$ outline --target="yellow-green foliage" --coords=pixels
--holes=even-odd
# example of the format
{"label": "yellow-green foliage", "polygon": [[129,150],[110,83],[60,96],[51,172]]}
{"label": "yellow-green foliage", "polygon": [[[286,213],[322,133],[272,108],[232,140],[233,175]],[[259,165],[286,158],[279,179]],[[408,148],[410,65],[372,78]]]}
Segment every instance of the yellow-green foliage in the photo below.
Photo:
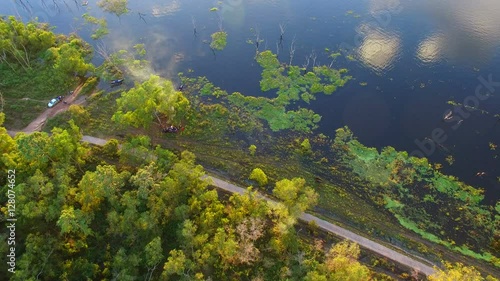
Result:
{"label": "yellow-green foliage", "polygon": [[83,107],[79,105],[73,105],[75,104],[71,105],[70,104],[69,111],[71,115],[71,118],[75,120],[75,122],[79,125],[84,124],[90,121],[90,115],[88,111]]}
{"label": "yellow-green foliage", "polygon": [[103,154],[109,157],[113,157],[118,156],[119,147],[119,143],[118,140],[114,139],[110,139],[102,148],[102,150]]}
{"label": "yellow-green foliage", "polygon": [[436,268],[437,272],[429,276],[428,279],[430,281],[482,281],[486,280],[490,281],[499,280],[490,276],[485,279],[481,276],[480,272],[475,269],[474,267],[470,266],[466,266],[460,263],[452,264],[445,261],[445,270],[440,269]]}
{"label": "yellow-green foliage", "polygon": [[127,13],[129,11],[127,7],[128,4],[128,0],[101,0],[96,4],[106,12],[112,13],[119,17],[120,16]]}
{"label": "yellow-green foliage", "polygon": [[107,23],[106,19],[103,18],[99,19],[92,16],[86,13],[82,15],[82,16],[86,22],[95,26],[97,26],[93,29],[93,33],[91,36],[92,39],[96,40],[101,38],[109,33],[109,31],[107,27]]}
{"label": "yellow-green foliage", "polygon": [[289,110],[288,108],[291,103],[295,101],[302,100],[308,103],[315,98],[315,94],[319,93],[332,94],[338,87],[342,87],[351,77],[343,75],[347,72],[345,69],[338,70],[325,66],[315,66],[312,71],[303,74],[304,69],[294,65],[283,66],[271,51],[265,51],[258,54],[257,61],[263,69],[260,84],[262,91],[276,90],[276,98],[271,98],[244,96],[238,93],[234,93],[228,97],[230,102],[249,111],[259,118],[266,120],[273,131],[289,129],[305,132],[309,132],[315,128],[321,117],[311,110],[304,108],[300,108],[297,110]]}
{"label": "yellow-green foliage", "polygon": [[257,148],[256,146],[252,144],[253,145],[250,145],[248,149],[249,149],[249,152],[251,156],[254,156],[257,149]]}
{"label": "yellow-green foliage", "polygon": [[267,185],[268,181],[267,175],[265,174],[263,170],[259,168],[255,168],[250,175],[249,179],[254,180],[261,186],[263,186]]}
{"label": "yellow-green foliage", "polygon": [[189,101],[185,98],[181,92],[175,91],[171,82],[163,79],[158,76],[152,75],[148,80],[141,84],[138,84],[127,92],[123,93],[122,97],[117,100],[118,109],[112,117],[113,121],[123,125],[131,125],[135,127],[143,127],[147,128],[161,116],[165,117],[168,121],[178,123],[189,108]]}
{"label": "yellow-green foliage", "polygon": [[340,128],[337,132],[333,147],[340,160],[357,174],[363,180],[370,186],[359,192],[369,199],[389,210],[398,220],[400,224],[427,239],[444,245],[471,257],[488,261],[500,266],[497,262],[498,258],[490,253],[498,253],[498,229],[492,209],[481,204],[484,197],[482,190],[474,188],[461,182],[457,178],[445,175],[434,169],[427,159],[423,158],[410,157],[407,152],[399,152],[391,147],[383,148],[380,152],[373,148],[366,147],[353,138],[352,133],[348,128]]}
{"label": "yellow-green foliage", "polygon": [[97,85],[99,81],[98,77],[92,76],[94,77],[90,77],[87,79],[82,87],[80,94],[83,95],[89,94],[94,90]]}
{"label": "yellow-green foliage", "polygon": [[223,31],[218,31],[220,32],[216,32],[211,35],[212,40],[210,44],[210,46],[212,49],[221,51],[222,50],[226,47],[227,43],[227,33]]}
{"label": "yellow-green foliage", "polygon": [[335,245],[331,248],[326,256],[325,262],[318,265],[315,270],[308,272],[304,280],[307,281],[347,280],[354,281],[360,281],[371,280],[371,273],[369,269],[357,261],[360,254],[360,249],[358,245],[354,243],[346,241],[344,241]]}
{"label": "yellow-green foliage", "polygon": [[301,149],[303,153],[312,153],[311,145],[309,139],[307,139],[307,138],[303,140],[301,144]]}

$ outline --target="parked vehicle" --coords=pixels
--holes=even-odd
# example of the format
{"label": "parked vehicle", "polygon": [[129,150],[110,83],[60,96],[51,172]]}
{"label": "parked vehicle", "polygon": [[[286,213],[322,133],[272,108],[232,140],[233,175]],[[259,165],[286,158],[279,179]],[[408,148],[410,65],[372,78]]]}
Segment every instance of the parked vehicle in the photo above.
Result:
{"label": "parked vehicle", "polygon": [[55,106],[57,104],[62,100],[64,96],[59,96],[55,98],[54,98],[48,103],[48,107],[51,108]]}
{"label": "parked vehicle", "polygon": [[116,79],[118,80],[113,80],[111,81],[111,85],[112,87],[121,85],[123,83],[124,79]]}

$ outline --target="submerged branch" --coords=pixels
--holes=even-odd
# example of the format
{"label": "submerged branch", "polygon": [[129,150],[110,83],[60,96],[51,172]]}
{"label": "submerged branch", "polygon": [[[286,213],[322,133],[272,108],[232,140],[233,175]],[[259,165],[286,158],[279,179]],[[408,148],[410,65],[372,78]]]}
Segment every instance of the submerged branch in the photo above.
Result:
{"label": "submerged branch", "polygon": [[290,48],[290,56],[289,65],[292,65],[292,63],[296,48],[295,45],[296,38],[295,37],[295,35],[291,43]]}

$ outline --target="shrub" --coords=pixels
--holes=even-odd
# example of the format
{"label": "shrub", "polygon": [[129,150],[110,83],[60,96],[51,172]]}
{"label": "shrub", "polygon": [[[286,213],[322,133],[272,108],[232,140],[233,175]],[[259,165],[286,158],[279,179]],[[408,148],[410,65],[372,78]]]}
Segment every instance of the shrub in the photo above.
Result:
{"label": "shrub", "polygon": [[251,156],[254,156],[257,148],[256,146],[252,144],[253,145],[250,145],[248,149],[249,149],[249,152]]}
{"label": "shrub", "polygon": [[254,180],[261,186],[267,185],[268,181],[266,174],[263,171],[263,170],[259,168],[255,168],[252,172],[249,178],[249,179]]}

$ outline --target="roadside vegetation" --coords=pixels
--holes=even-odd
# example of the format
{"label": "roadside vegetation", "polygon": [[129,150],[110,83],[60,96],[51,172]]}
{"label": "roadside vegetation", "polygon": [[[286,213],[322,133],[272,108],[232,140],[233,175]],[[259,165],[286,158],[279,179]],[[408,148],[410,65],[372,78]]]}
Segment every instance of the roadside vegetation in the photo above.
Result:
{"label": "roadside vegetation", "polygon": [[14,17],[0,18],[0,72],[1,80],[0,87],[4,100],[4,105],[3,109],[6,114],[6,126],[12,129],[21,129],[47,108],[48,101],[55,96],[64,95],[82,81],[87,73],[93,71],[94,66],[89,62],[93,52],[89,44],[74,35],[55,35],[47,24],[35,22],[30,22],[25,24]]}

